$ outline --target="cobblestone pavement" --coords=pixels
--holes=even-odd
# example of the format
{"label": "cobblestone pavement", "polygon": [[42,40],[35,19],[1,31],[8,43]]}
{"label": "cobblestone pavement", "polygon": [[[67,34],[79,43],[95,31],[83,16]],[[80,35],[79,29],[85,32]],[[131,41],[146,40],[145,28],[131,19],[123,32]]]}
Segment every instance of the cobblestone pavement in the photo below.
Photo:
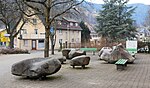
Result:
{"label": "cobblestone pavement", "polygon": [[[135,64],[128,64],[127,69],[122,71],[118,71],[116,70],[116,66],[113,64],[108,64],[103,61],[98,60],[98,55],[93,55],[90,53],[87,54],[91,57],[90,65],[86,66],[86,69],[81,69],[80,67],[76,67],[74,70],[69,64],[69,61],[66,62],[66,64],[63,64],[61,69],[55,74],[48,76],[47,79],[40,81],[42,80],[33,80],[25,79],[20,77],[14,76],[10,73],[10,69],[12,64],[20,60],[21,60],[33,57],[38,57],[42,55],[43,55],[42,52],[41,53],[37,53],[26,55],[1,55],[0,58],[0,88],[150,88],[150,55],[146,54],[137,54],[136,57],[137,58],[134,63]],[[60,55],[60,53],[58,53],[54,56],[56,56]],[[11,60],[10,58],[11,56]],[[7,61],[7,65],[6,63]]]}

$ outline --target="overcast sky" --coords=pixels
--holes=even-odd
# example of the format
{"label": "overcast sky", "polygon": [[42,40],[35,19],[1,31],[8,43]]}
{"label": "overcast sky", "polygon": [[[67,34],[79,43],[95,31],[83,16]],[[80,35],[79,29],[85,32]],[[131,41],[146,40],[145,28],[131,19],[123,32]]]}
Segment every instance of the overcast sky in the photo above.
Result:
{"label": "overcast sky", "polygon": [[[129,0],[128,4],[135,3],[142,3],[148,5],[150,5],[150,0]],[[102,4],[103,4],[103,0],[85,0],[88,1],[95,3]]]}

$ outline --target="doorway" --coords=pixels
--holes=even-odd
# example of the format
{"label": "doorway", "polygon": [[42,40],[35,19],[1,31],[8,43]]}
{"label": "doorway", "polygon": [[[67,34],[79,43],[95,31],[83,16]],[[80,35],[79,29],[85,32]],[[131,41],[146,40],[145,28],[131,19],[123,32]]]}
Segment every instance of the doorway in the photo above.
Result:
{"label": "doorway", "polygon": [[36,40],[32,40],[32,50],[36,50]]}

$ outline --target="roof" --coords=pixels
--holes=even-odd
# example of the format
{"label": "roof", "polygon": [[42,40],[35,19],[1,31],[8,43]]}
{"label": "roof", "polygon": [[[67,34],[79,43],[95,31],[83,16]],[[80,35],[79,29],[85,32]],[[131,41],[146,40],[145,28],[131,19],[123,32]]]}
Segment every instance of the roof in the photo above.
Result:
{"label": "roof", "polygon": [[4,31],[6,29],[0,29],[0,32]]}
{"label": "roof", "polygon": [[[56,27],[59,29],[63,29],[68,30],[66,29],[73,30],[82,30],[80,26],[75,27],[75,26],[70,27],[72,26],[68,27],[67,26],[67,25],[60,25]],[[73,19],[65,17],[60,17],[62,16],[56,18],[56,20],[58,20],[62,21],[63,20],[67,22],[79,23],[79,22]],[[41,20],[43,24],[45,24],[45,20],[43,16],[38,15],[38,16]]]}
{"label": "roof", "polygon": [[140,33],[144,33],[145,35],[146,36],[150,36],[150,31],[147,29],[143,28],[137,31]]}
{"label": "roof", "polygon": [[64,20],[71,22],[79,22],[77,20],[69,18],[63,17]]}
{"label": "roof", "polygon": [[95,30],[93,25],[86,23],[87,26],[91,32],[91,34],[97,34]]}

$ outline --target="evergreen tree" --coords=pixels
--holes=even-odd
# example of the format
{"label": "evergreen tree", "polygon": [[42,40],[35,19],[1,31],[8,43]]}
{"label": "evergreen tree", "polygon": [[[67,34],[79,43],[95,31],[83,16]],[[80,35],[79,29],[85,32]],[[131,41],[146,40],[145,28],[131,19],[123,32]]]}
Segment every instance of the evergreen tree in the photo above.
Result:
{"label": "evergreen tree", "polygon": [[99,13],[97,17],[97,21],[98,23],[96,31],[97,31],[100,36],[101,34],[101,37],[106,39],[107,43],[109,41],[107,40],[120,41],[118,40],[134,37],[134,32],[136,31],[134,25],[133,27],[134,20],[132,18],[132,13],[134,12],[135,8],[131,7],[129,7],[126,5],[128,1],[129,0],[103,0],[104,2],[103,7],[101,8],[103,8]]}
{"label": "evergreen tree", "polygon": [[81,35],[81,41],[83,45],[84,43],[84,46],[88,46],[86,44],[90,42],[90,37],[91,39],[90,33],[91,33],[87,25],[82,21],[80,23],[80,27],[82,28]]}

